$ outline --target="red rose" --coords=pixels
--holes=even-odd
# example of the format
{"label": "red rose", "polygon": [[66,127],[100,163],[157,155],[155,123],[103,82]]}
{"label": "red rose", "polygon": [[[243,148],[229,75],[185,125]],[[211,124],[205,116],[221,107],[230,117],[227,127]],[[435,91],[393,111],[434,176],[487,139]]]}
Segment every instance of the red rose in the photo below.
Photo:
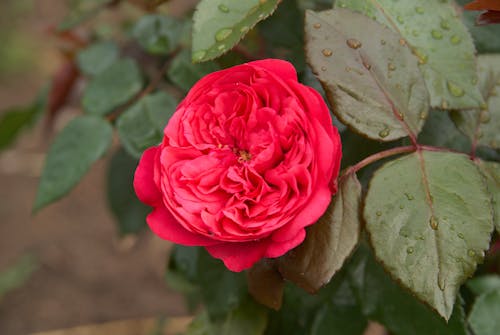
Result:
{"label": "red rose", "polygon": [[150,228],[161,238],[183,245],[204,246],[213,257],[220,258],[231,271],[239,271],[250,268],[258,259],[279,257],[302,242],[305,237],[305,227],[315,223],[325,211],[335,191],[341,156],[341,145],[338,131],[333,127],[328,108],[322,98],[315,90],[299,83],[294,67],[286,61],[267,59],[237,66],[210,74],[196,83],[178,107],[165,129],[162,144],[145,150],[135,174],[134,187],[140,200],[155,208],[146,218]]}

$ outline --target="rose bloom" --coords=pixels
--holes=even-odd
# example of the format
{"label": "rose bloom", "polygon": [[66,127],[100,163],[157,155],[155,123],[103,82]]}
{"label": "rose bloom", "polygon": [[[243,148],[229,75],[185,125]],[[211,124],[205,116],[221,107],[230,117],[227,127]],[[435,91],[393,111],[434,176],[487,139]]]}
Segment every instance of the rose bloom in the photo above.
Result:
{"label": "rose bloom", "polygon": [[145,150],[135,173],[134,188],[140,200],[154,208],[147,218],[148,225],[159,237],[179,244],[191,246],[204,246],[213,257],[221,259],[229,270],[241,271],[250,267],[260,259],[278,257],[303,242],[306,233],[304,228],[316,222],[326,210],[335,191],[341,156],[341,144],[337,129],[333,127],[329,111],[318,91],[299,83],[294,67],[287,61],[267,59],[248,63],[209,74],[196,83],[178,107],[165,129],[162,144]]}

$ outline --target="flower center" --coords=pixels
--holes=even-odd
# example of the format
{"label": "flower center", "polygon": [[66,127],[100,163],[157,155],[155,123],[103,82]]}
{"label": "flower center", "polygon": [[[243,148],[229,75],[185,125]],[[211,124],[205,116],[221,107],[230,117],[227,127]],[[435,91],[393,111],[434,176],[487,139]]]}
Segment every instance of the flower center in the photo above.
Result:
{"label": "flower center", "polygon": [[251,154],[245,150],[239,150],[238,153],[239,156],[238,161],[241,162],[247,162],[251,160]]}

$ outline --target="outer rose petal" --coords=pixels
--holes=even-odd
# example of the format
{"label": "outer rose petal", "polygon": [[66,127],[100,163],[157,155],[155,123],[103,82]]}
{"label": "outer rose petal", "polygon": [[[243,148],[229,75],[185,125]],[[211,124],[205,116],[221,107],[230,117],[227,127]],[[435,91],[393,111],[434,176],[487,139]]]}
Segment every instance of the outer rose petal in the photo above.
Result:
{"label": "outer rose petal", "polygon": [[180,225],[170,212],[166,208],[161,206],[162,207],[156,207],[147,217],[147,222],[152,231],[160,237],[160,238],[171,241],[171,242],[188,246],[206,246],[220,243],[219,241],[215,241],[199,234],[195,234],[190,232]]}
{"label": "outer rose petal", "polygon": [[292,80],[296,82],[298,81],[297,73],[293,65],[287,61],[276,59],[265,59],[263,60],[259,60],[247,63],[247,65],[253,66],[262,68],[276,75],[283,80]]}
{"label": "outer rose petal", "polygon": [[265,239],[253,242],[231,243],[225,243],[206,247],[206,250],[215,258],[221,259],[229,270],[236,272],[240,272],[251,267],[259,260],[265,256],[268,242]]}
{"label": "outer rose petal", "polygon": [[500,2],[496,0],[476,0],[469,3],[464,6],[464,9],[469,10],[491,10],[500,11]]}
{"label": "outer rose petal", "polygon": [[144,203],[151,206],[155,206],[161,202],[161,194],[157,186],[154,182],[154,172],[155,158],[159,149],[158,147],[152,147],[144,151],[135,173],[133,185],[138,198]]}

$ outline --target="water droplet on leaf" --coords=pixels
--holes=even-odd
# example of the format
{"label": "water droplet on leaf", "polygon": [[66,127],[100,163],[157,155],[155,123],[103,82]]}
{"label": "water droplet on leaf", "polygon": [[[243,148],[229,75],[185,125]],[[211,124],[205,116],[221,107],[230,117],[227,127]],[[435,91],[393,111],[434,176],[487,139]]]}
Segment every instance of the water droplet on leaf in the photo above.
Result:
{"label": "water droplet on leaf", "polygon": [[359,40],[355,39],[347,39],[346,42],[349,47],[353,49],[357,49],[361,47],[362,45],[362,44]]}
{"label": "water droplet on leaf", "polygon": [[461,87],[450,81],[447,81],[447,87],[449,91],[452,95],[456,97],[460,97],[464,96],[465,92]]}
{"label": "water droplet on leaf", "polygon": [[464,239],[464,235],[462,233],[458,233],[457,235],[460,239]]}
{"label": "water droplet on leaf", "polygon": [[312,26],[316,29],[320,29],[321,28],[321,24],[320,23],[316,23]]}
{"label": "water droplet on leaf", "polygon": [[330,49],[326,48],[322,50],[322,53],[325,57],[329,57],[333,55],[333,51]]}
{"label": "water droplet on leaf", "polygon": [[230,28],[222,28],[217,32],[215,36],[215,40],[218,42],[220,42],[226,39],[231,35],[232,31],[232,29]]}
{"label": "water droplet on leaf", "polygon": [[414,252],[414,248],[412,247],[408,247],[407,250],[406,250],[408,254],[412,254]]}
{"label": "water droplet on leaf", "polygon": [[404,23],[404,20],[402,16],[400,15],[398,15],[397,18],[396,18],[399,23],[402,24]]}
{"label": "water droplet on leaf", "polygon": [[409,194],[410,193],[405,193],[406,198],[411,201],[412,200],[414,199],[413,195]]}
{"label": "water droplet on leaf", "polygon": [[432,30],[431,32],[431,36],[435,39],[442,39],[443,37],[443,35],[441,31],[437,30]]}
{"label": "water droplet on leaf", "polygon": [[224,4],[220,4],[218,7],[219,10],[224,13],[228,13],[229,12],[229,8],[225,5]]}
{"label": "water droplet on leaf", "polygon": [[440,26],[441,28],[445,30],[449,30],[450,29],[449,22],[447,20],[443,19],[442,21],[441,19]]}
{"label": "water droplet on leaf", "polygon": [[383,138],[387,137],[390,133],[390,129],[386,127],[387,128],[385,128],[378,133],[378,135],[382,138]]}
{"label": "water droplet on leaf", "polygon": [[454,35],[450,37],[450,42],[455,45],[459,44],[461,41],[461,37],[457,35]]}
{"label": "water droplet on leaf", "polygon": [[198,62],[196,61],[201,61],[206,55],[207,54],[206,50],[201,50],[194,52],[192,56],[193,61]]}
{"label": "water droplet on leaf", "polygon": [[431,216],[429,223],[431,227],[433,230],[437,230],[438,228],[439,222],[437,218],[433,216]]}

